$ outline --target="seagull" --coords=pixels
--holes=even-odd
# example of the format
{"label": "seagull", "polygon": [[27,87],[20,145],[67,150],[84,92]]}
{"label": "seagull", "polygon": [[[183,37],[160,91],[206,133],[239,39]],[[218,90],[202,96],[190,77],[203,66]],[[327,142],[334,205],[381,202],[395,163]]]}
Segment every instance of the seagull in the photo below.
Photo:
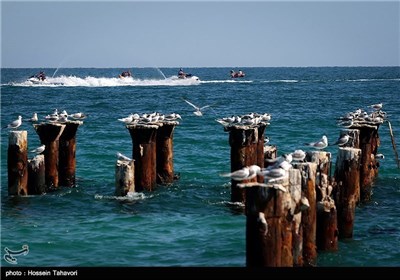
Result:
{"label": "seagull", "polygon": [[124,155],[119,152],[117,152],[116,155],[118,159],[118,160],[125,161],[131,161],[132,159]]}
{"label": "seagull", "polygon": [[33,114],[33,115],[31,119],[29,119],[29,122],[37,122],[38,120],[38,116],[36,112],[34,113]]}
{"label": "seagull", "polygon": [[60,114],[58,119],[57,121],[61,123],[64,123],[68,121],[68,115]]}
{"label": "seagull", "polygon": [[236,181],[240,181],[253,178],[257,175],[257,172],[254,172],[256,168],[252,167],[252,171],[250,168],[250,167],[247,166],[243,168],[230,173],[224,173],[220,174],[220,176],[225,177],[231,177],[231,179]]}
{"label": "seagull", "polygon": [[45,145],[43,145],[39,146],[39,147],[35,149],[30,151],[31,152],[33,153],[40,154],[43,152],[44,152],[45,148]]}
{"label": "seagull", "polygon": [[351,138],[353,138],[347,134],[345,135],[340,138],[334,143],[329,145],[330,146],[336,145],[341,146],[345,145],[349,140]]}
{"label": "seagull", "polygon": [[286,171],[282,168],[276,168],[272,169],[264,168],[259,171],[258,174],[269,178],[280,178],[286,175]]}
{"label": "seagull", "polygon": [[59,116],[57,115],[52,114],[54,115],[49,115],[45,116],[45,119],[49,121],[50,122],[57,122],[59,120]]}
{"label": "seagull", "polygon": [[79,113],[75,113],[68,116],[72,117],[73,119],[77,119],[77,120],[81,119],[85,119],[88,115],[85,114],[81,112],[77,112]]}
{"label": "seagull", "polygon": [[199,107],[195,105],[187,100],[183,99],[183,100],[197,110],[192,113],[197,116],[201,116],[204,114],[202,114],[201,110],[205,108],[210,107],[210,105],[202,106],[204,107]]}
{"label": "seagull", "polygon": [[133,116],[132,114],[127,117],[118,119],[118,121],[124,122],[126,124],[131,123],[133,120]]}
{"label": "seagull", "polygon": [[295,150],[292,154],[291,152],[293,162],[294,161],[298,161],[300,162],[304,160],[306,156],[306,153],[302,150]]}
{"label": "seagull", "polygon": [[384,155],[380,153],[381,154],[376,154],[375,157],[377,159],[383,159],[386,157]]}
{"label": "seagull", "polygon": [[273,169],[282,168],[286,170],[291,169],[289,168],[293,166],[290,163],[292,162],[293,158],[292,154],[285,154],[281,156],[273,159],[265,159],[265,163],[266,162],[270,164],[265,170],[269,170]]}
{"label": "seagull", "polygon": [[21,127],[22,121],[22,116],[19,115],[17,120],[15,120],[8,124],[9,125],[2,127],[5,128],[10,128],[15,129],[19,127],[20,125]]}
{"label": "seagull", "polygon": [[248,180],[249,179],[255,178],[261,170],[261,168],[257,165],[253,165],[249,166],[249,175],[246,179]]}
{"label": "seagull", "polygon": [[383,106],[383,103],[377,103],[379,104],[375,104],[368,106],[376,110],[380,110]]}
{"label": "seagull", "polygon": [[318,141],[317,142],[305,143],[303,144],[305,145],[313,147],[317,149],[323,149],[327,147],[328,145],[328,140],[326,136],[324,134],[321,139]]}

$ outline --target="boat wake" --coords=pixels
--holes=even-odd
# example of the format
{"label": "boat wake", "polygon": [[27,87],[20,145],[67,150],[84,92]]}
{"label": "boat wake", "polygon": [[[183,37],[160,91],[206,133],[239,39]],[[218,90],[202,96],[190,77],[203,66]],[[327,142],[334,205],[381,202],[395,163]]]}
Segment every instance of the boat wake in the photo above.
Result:
{"label": "boat wake", "polygon": [[62,76],[47,78],[43,81],[31,79],[21,82],[12,82],[8,84],[12,86],[29,87],[107,87],[130,86],[184,86],[199,85],[201,82],[197,77],[184,79],[179,79],[175,76],[169,77],[165,79],[139,79],[131,77],[119,78],[96,77],[88,76],[84,78],[79,77],[75,76]]}
{"label": "boat wake", "polygon": [[251,83],[254,81],[250,80],[239,80],[241,81],[237,80],[228,79],[226,80],[215,80],[205,81],[201,81],[202,84],[215,83],[236,83],[234,84],[241,83]]}

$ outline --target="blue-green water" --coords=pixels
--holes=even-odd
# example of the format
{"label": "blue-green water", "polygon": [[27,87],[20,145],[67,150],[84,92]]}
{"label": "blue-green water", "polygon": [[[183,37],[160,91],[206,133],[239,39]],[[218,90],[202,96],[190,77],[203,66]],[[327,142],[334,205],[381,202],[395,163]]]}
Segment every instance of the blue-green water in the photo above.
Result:
{"label": "blue-green water", "polygon": [[[25,243],[29,246],[29,254],[18,257],[18,265],[27,266],[245,266],[245,217],[230,204],[230,181],[218,174],[230,170],[230,150],[227,133],[214,119],[253,112],[272,114],[272,119],[265,133],[270,139],[270,143],[278,146],[279,154],[307,148],[302,143],[318,140],[324,132],[331,143],[338,138],[340,129],[336,124],[336,118],[359,108],[366,109],[368,105],[383,102],[383,108],[392,124],[398,145],[400,140],[400,67],[335,67],[331,68],[241,68],[247,74],[244,79],[230,80],[228,68],[192,68],[183,70],[199,77],[200,82],[171,80],[179,69],[133,68],[134,80],[121,81],[115,78],[123,69],[58,69],[55,76],[51,78],[56,69],[44,69],[49,77],[47,84],[35,85],[25,81],[30,76],[43,69],[1,69],[1,127],[21,116],[29,119],[35,111],[41,119],[56,108],[72,113],[81,111],[89,115],[77,132],[77,186],[40,196],[20,197],[7,197],[7,158],[8,130],[1,130],[1,266],[11,266],[3,258],[5,247],[19,251]],[[357,208],[353,239],[339,242],[339,252],[318,254],[318,266],[400,266],[400,172],[396,165],[387,123],[379,128],[381,143],[378,152],[385,155],[374,185],[372,201]],[[182,177],[171,187],[160,187],[155,191],[133,199],[117,199],[114,195],[115,152],[132,155],[132,142],[128,131],[118,119],[133,113],[150,113],[155,111],[166,113],[177,112],[183,117],[174,134],[174,168]],[[28,149],[36,148],[41,143],[31,124],[24,122],[20,128],[28,131]],[[198,106],[212,105],[212,109],[206,108],[202,117],[195,116],[192,109],[182,98],[189,100]],[[337,145],[327,148],[336,160]]]}

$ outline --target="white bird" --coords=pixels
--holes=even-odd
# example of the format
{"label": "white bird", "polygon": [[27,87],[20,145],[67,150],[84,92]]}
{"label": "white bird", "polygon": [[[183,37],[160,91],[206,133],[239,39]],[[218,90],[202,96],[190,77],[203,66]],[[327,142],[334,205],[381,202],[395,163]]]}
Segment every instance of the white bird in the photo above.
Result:
{"label": "white bird", "polygon": [[305,159],[306,155],[306,153],[302,150],[296,150],[292,153],[291,153],[293,161],[303,161]]}
{"label": "white bird", "polygon": [[169,121],[176,121],[178,119],[182,119],[181,116],[177,113],[170,113],[172,114],[168,114],[164,116],[164,120]]}
{"label": "white bird", "polygon": [[292,154],[285,154],[281,156],[273,159],[265,159],[265,162],[269,163],[269,165],[266,169],[270,170],[272,169],[283,168],[286,170],[290,169],[291,165],[290,163],[292,162],[293,158]]}
{"label": "white bird", "polygon": [[45,145],[42,145],[40,146],[35,149],[30,151],[30,152],[38,154],[42,154],[40,153],[44,152],[45,148]]}
{"label": "white bird", "polygon": [[131,161],[132,159],[126,156],[119,152],[117,152],[116,155],[118,159],[118,160],[125,161]]}
{"label": "white bird", "polygon": [[349,140],[352,137],[347,134],[341,137],[334,143],[329,145],[330,146],[336,145],[341,146],[345,145]]}
{"label": "white bird", "polygon": [[2,127],[4,128],[8,128],[15,129],[19,127],[20,125],[21,127],[22,121],[22,116],[19,115],[17,120],[15,120],[10,123],[6,126]]}
{"label": "white bird", "polygon": [[68,120],[68,115],[60,114],[59,117],[58,122],[63,123],[67,122]]}
{"label": "white bird", "polygon": [[378,110],[382,109],[383,105],[383,103],[377,103],[379,104],[375,104],[368,106],[376,110]]}
{"label": "white bird", "polygon": [[57,122],[59,119],[59,115],[57,115],[51,114],[53,115],[49,115],[45,116],[45,119],[50,122]]}
{"label": "white bird", "polygon": [[248,180],[256,177],[261,170],[261,168],[257,165],[253,165],[249,166],[249,176],[246,178],[244,179]]}
{"label": "white bird", "polygon": [[280,168],[268,169],[269,168],[264,169],[266,168],[262,169],[261,170],[258,174],[269,178],[278,178],[282,177],[286,175],[286,171],[284,169]]}
{"label": "white bird", "polygon": [[220,174],[220,176],[225,177],[231,177],[232,180],[239,181],[250,179],[251,179],[257,176],[257,175],[261,170],[259,166],[255,165],[250,165],[252,166],[247,166],[243,168],[230,173],[224,173]]}
{"label": "white bird", "polygon": [[380,153],[381,154],[376,154],[375,157],[377,159],[383,159],[386,157],[384,155]]}
{"label": "white bird", "polygon": [[126,124],[131,123],[133,120],[133,116],[132,114],[127,117],[121,118],[117,120],[123,122]]}
{"label": "white bird", "polygon": [[200,111],[205,108],[210,107],[210,105],[202,106],[204,107],[199,107],[195,105],[187,100],[183,99],[183,100],[197,110],[192,113],[197,116],[201,116],[204,114]]}
{"label": "white bird", "polygon": [[81,112],[77,112],[79,113],[75,113],[68,116],[72,117],[74,119],[79,119],[77,120],[81,119],[85,119],[88,115],[85,114]]}
{"label": "white bird", "polygon": [[38,120],[38,116],[36,112],[34,113],[33,114],[33,115],[31,119],[28,120],[31,122],[37,122]]}
{"label": "white bird", "polygon": [[278,167],[286,171],[288,171],[292,166],[288,161],[284,161],[280,163]]}
{"label": "white bird", "polygon": [[323,149],[327,147],[328,145],[328,140],[326,136],[324,134],[321,139],[318,141],[317,142],[305,143],[303,144],[305,145],[313,147],[317,149]]}

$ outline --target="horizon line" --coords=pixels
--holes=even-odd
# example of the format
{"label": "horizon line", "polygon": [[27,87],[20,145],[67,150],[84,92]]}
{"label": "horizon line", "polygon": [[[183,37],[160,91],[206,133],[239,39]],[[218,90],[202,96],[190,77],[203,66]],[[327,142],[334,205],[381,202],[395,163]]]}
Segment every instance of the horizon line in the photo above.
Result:
{"label": "horizon line", "polygon": [[325,66],[95,66],[97,67],[91,66],[78,66],[64,67],[46,66],[38,67],[40,66],[18,67],[5,67],[1,66],[0,69],[27,69],[50,68],[70,69],[83,68],[101,69],[124,68],[342,68],[361,67],[368,68],[368,67],[372,68],[381,67],[400,67],[400,63],[399,65],[358,65],[346,66],[342,65],[332,66],[327,65]]}

